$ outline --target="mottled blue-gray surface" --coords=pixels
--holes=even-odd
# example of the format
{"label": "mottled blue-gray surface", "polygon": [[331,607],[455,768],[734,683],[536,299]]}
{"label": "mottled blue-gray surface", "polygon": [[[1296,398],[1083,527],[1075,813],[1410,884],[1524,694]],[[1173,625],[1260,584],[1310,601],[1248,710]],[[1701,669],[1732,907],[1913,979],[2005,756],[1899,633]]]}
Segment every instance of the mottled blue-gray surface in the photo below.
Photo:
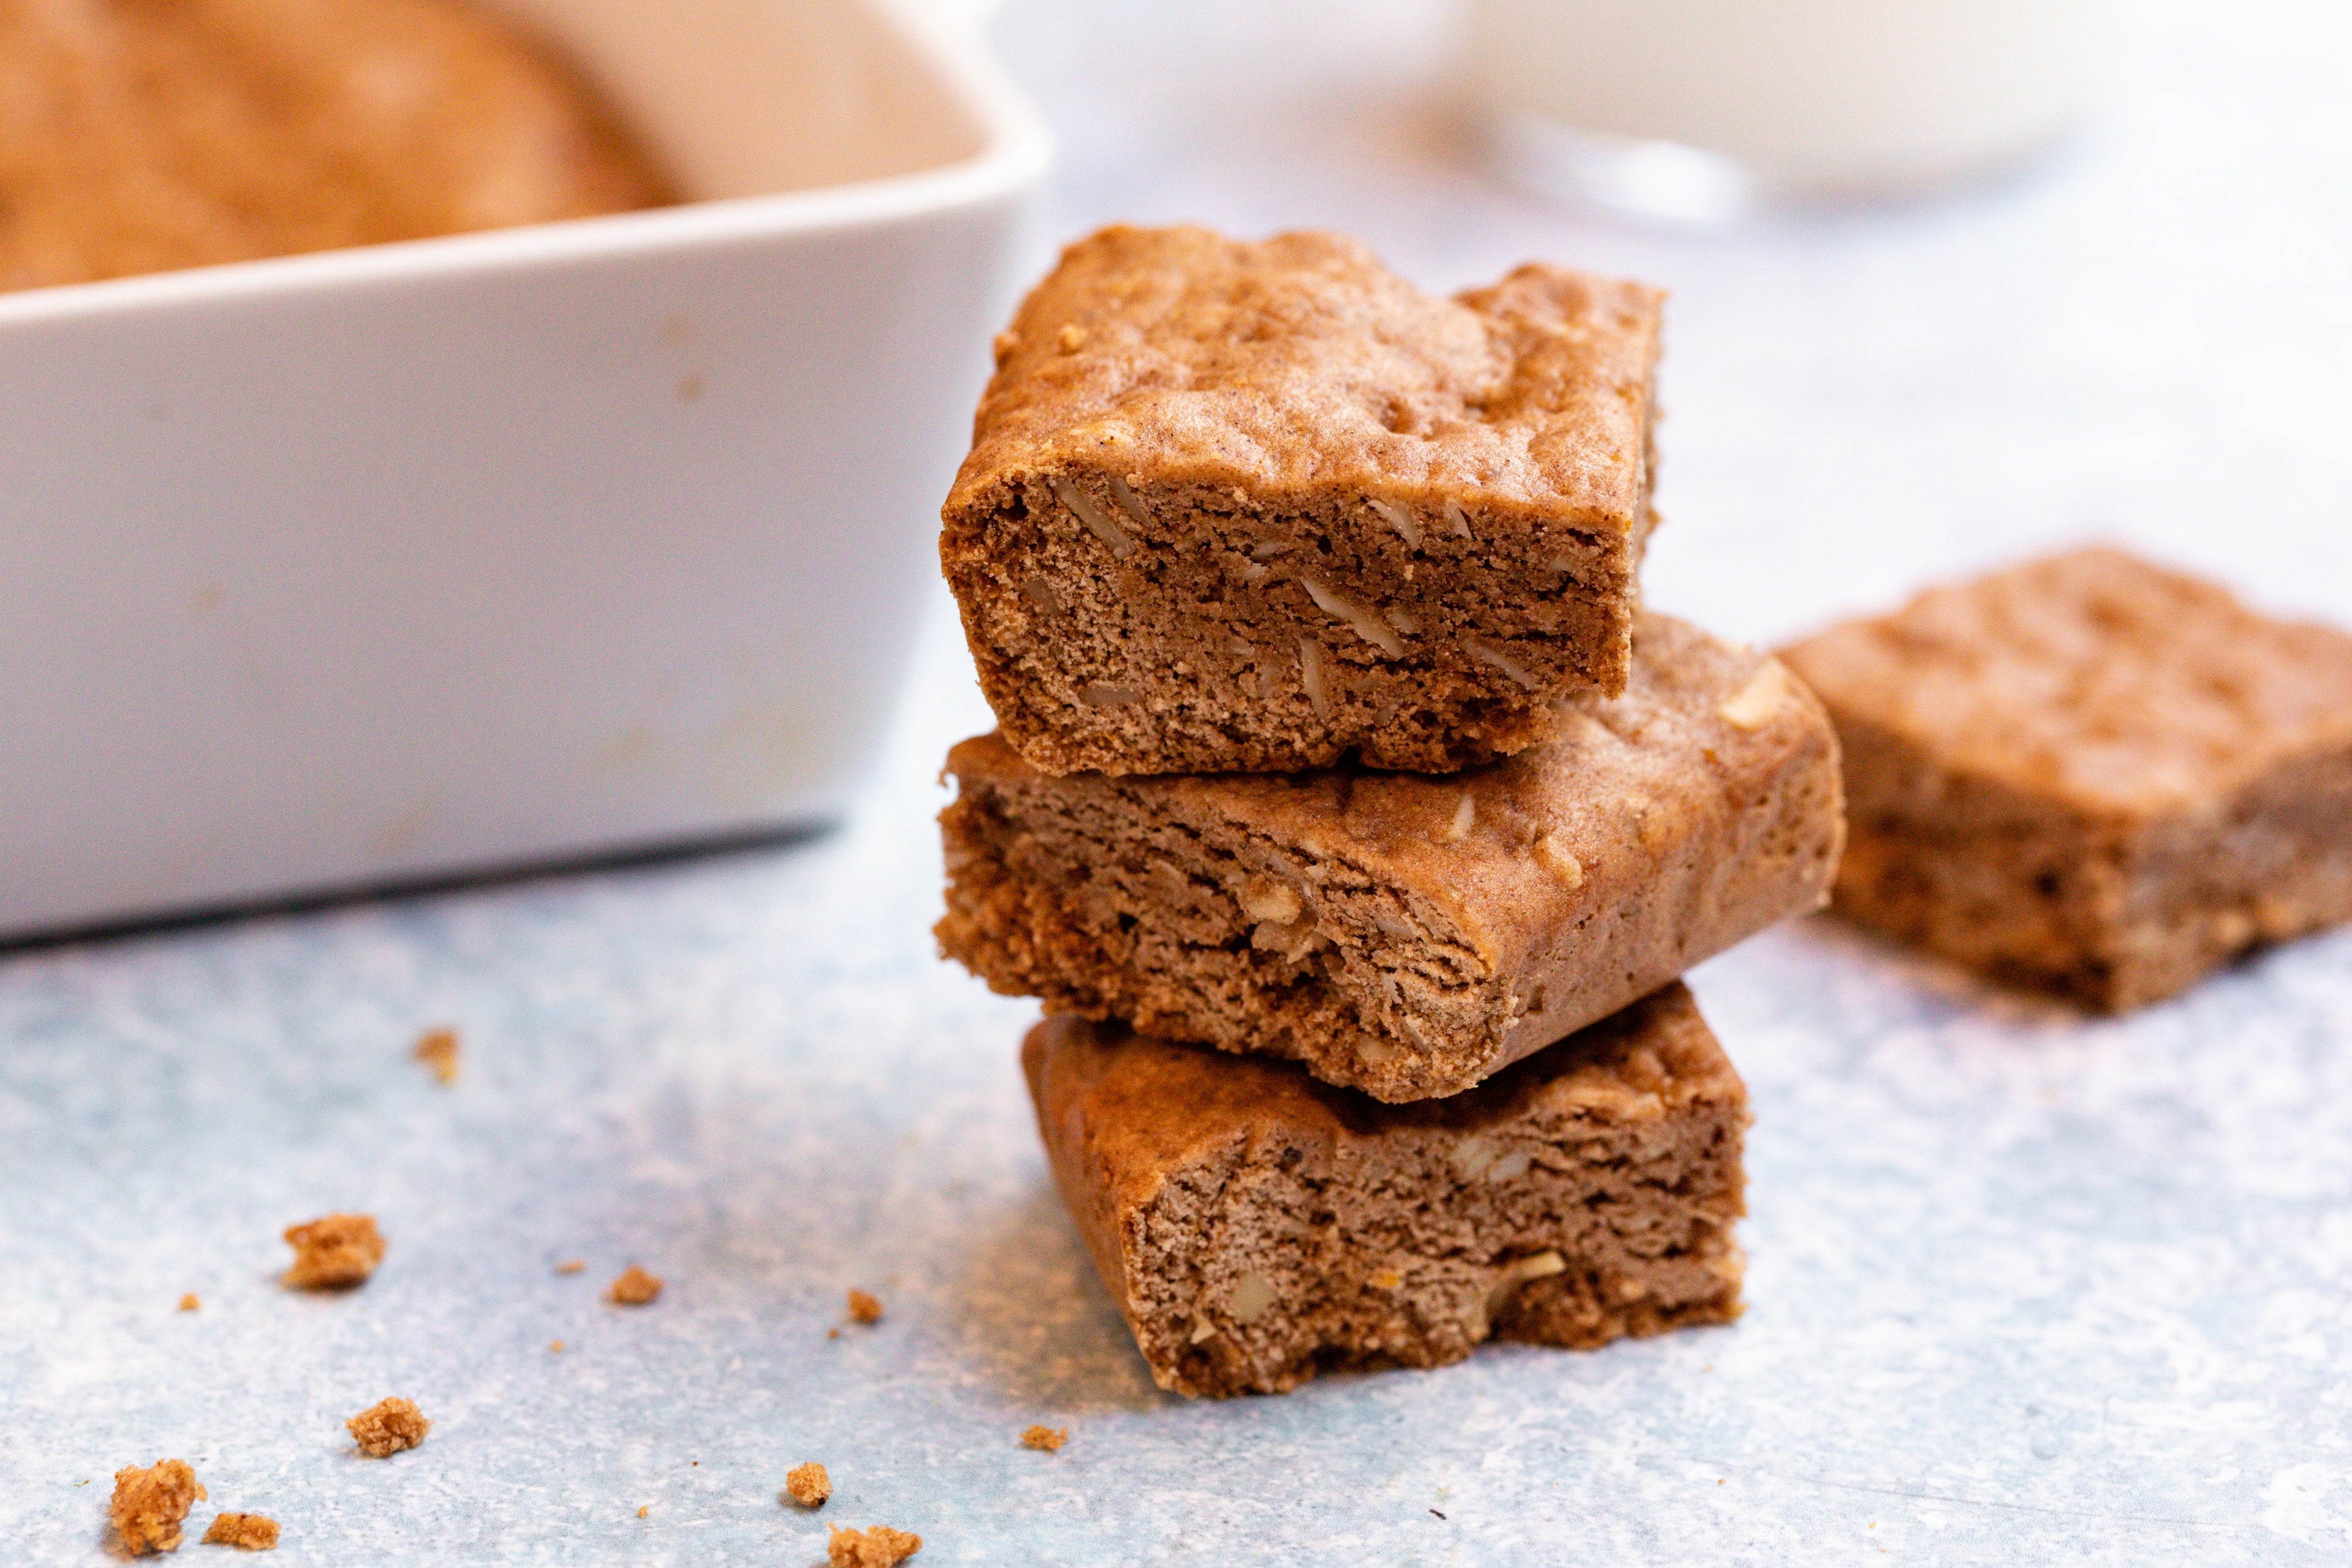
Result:
{"label": "mottled blue-gray surface", "polygon": [[[2176,1004],[2112,1022],[1990,992],[1822,921],[1779,931],[1702,968],[1693,984],[1755,1093],[1748,1315],[1736,1327],[1575,1355],[1507,1347],[1439,1372],[1335,1379],[1282,1399],[1192,1405],[1153,1391],[1046,1183],[1013,1058],[1027,1005],[991,996],[930,953],[938,867],[928,776],[949,741],[985,723],[943,613],[881,784],[846,830],[795,847],[0,958],[0,1562],[99,1563],[110,1471],[173,1454],[194,1462],[217,1506],[279,1517],[282,1563],[815,1564],[827,1521],[919,1530],[929,1563],[2344,1563],[2352,1550],[2352,935],[2269,954]],[[2352,26],[2320,6],[2137,6],[2091,129],[2037,174],[1950,205],[1711,239],[1605,231],[1487,188],[1433,117],[1430,7],[1027,4],[1007,16],[1006,47],[1066,136],[1059,233],[1119,214],[1356,227],[1425,281],[1454,284],[1540,253],[1672,283],[1664,505],[1651,596],[1727,633],[1769,640],[1941,574],[2100,529],[2220,575],[2263,600],[2352,618],[2352,307],[2347,275]],[[373,1211],[392,1246],[372,1283],[335,1299],[281,1291],[282,1226],[335,1207]],[[398,1392],[439,1423],[423,1448],[380,1463],[353,1457],[341,1418]],[[446,1088],[406,1056],[421,1026],[463,1030],[464,1074]],[[812,1457],[832,1467],[835,1500],[814,1517],[777,1502],[785,1468]],[[669,1279],[656,1305],[628,1312],[598,1294],[632,1260]],[[831,1338],[852,1285],[883,1296],[887,1321]],[[1059,1455],[1016,1447],[1035,1421],[1072,1429]]]}

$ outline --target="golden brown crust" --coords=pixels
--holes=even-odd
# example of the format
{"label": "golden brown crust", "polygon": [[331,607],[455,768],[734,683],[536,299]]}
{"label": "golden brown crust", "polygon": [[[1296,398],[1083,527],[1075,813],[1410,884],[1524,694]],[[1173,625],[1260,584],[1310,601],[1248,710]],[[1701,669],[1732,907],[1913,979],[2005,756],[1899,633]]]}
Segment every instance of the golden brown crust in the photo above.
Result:
{"label": "golden brown crust", "polygon": [[474,6],[449,0],[97,0],[96,4],[0,5],[0,96],[13,121],[0,139],[0,289],[28,288],[628,210],[675,199],[654,166],[577,72]]}
{"label": "golden brown crust", "polygon": [[1383,1107],[1267,1058],[1234,1059],[1062,1016],[1031,1032],[1023,1058],[1055,1175],[1103,1277],[1161,1385],[1193,1394],[1283,1391],[1328,1365],[1444,1363],[1496,1335],[1571,1346],[1737,1315],[1739,1263],[1730,1227],[1743,1209],[1738,1146],[1747,1116],[1744,1087],[1679,983],[1462,1095]]}
{"label": "golden brown crust", "polygon": [[383,1258],[387,1247],[372,1215],[337,1213],[286,1228],[283,1238],[297,1250],[294,1263],[283,1277],[283,1283],[293,1289],[350,1289],[366,1281]]}
{"label": "golden brown crust", "polygon": [[1075,244],[1021,309],[975,422],[975,444],[943,509],[942,558],[988,697],[1011,743],[1044,772],[1276,771],[1332,764],[1352,750],[1372,765],[1441,771],[1508,754],[1543,739],[1549,702],[1577,688],[1622,689],[1638,563],[1651,523],[1650,395],[1662,296],[1644,287],[1533,264],[1450,301],[1421,294],[1349,239],[1295,233],[1252,245],[1194,228],[1113,228]]}
{"label": "golden brown crust", "polygon": [[1115,459],[1127,469],[1266,493],[1339,487],[1386,495],[1400,487],[1475,493],[1533,523],[1556,518],[1629,534],[1642,524],[1648,386],[1655,356],[1660,290],[1538,264],[1526,265],[1498,284],[1450,300],[1422,294],[1357,243],[1336,234],[1288,233],[1257,243],[1227,239],[1206,229],[1108,227],[1072,245],[1017,314],[975,418],[975,442],[946,505],[958,512],[1012,474]]}
{"label": "golden brown crust", "polygon": [[2311,752],[2352,745],[2352,637],[2327,626],[2276,620],[2252,611],[2218,585],[2155,566],[2111,548],[2092,546],[1924,593],[1893,615],[1849,622],[1792,646],[1783,657],[1840,712],[1916,746],[1949,770],[2024,795],[2061,799],[2086,813],[2143,818],[2212,799]]}
{"label": "golden brown crust", "polygon": [[206,1491],[184,1460],[166,1458],[149,1467],[126,1467],[116,1471],[108,1517],[123,1552],[132,1556],[176,1551],[183,1540],[181,1526],[194,1501],[206,1498]]}
{"label": "golden brown crust", "polygon": [[1843,625],[1797,645],[1784,655],[1818,689],[1838,726],[1844,754],[1853,836],[1835,893],[1842,912],[1993,974],[2068,992],[2100,1007],[2121,1009],[2173,995],[2245,949],[2352,919],[2352,636],[2257,616],[2221,589],[2107,549],[2084,549],[1927,593],[1893,615]]}
{"label": "golden brown crust", "polygon": [[1821,706],[1774,661],[1659,616],[1643,620],[1632,683],[1620,700],[1588,694],[1563,705],[1563,738],[1480,770],[1438,778],[1352,769],[1286,777],[1244,774],[1116,779],[1041,776],[993,736],[961,743],[948,760],[961,796],[942,816],[950,879],[940,945],[1003,992],[1042,995],[1049,1008],[1124,1019],[1145,1033],[1300,1058],[1318,1076],[1394,1102],[1454,1092],[1652,991],[1709,954],[1826,899],[1843,836],[1835,742]]}

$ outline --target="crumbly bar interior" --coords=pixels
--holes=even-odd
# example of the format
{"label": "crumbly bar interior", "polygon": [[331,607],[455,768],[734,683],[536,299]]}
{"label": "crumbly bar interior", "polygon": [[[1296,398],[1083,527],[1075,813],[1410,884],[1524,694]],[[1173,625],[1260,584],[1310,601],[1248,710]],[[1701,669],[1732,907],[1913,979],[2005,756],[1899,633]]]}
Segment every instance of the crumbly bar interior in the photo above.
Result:
{"label": "crumbly bar interior", "polygon": [[1848,768],[1849,840],[1833,896],[1841,913],[1998,977],[2067,994],[2094,1006],[2117,1012],[2177,995],[2218,967],[2253,949],[2352,921],[2352,752],[2320,753],[2274,769],[2217,805],[2147,816],[2107,813],[1942,768],[1912,742],[1847,716],[1839,722]]}
{"label": "crumbly bar interior", "polygon": [[982,552],[948,551],[987,695],[1011,741],[1036,765],[1053,772],[1268,771],[1328,766],[1351,755],[1370,766],[1441,773],[1518,752],[1553,733],[1552,701],[1579,688],[1622,690],[1630,657],[1632,587],[1645,535],[1493,515],[1455,499],[1410,500],[1343,494],[1271,499],[1205,485],[1133,485],[1116,473],[1056,471],[1001,488]]}
{"label": "crumbly bar interior", "polygon": [[[1354,1102],[1347,1130],[1335,1140],[1307,1119],[1275,1117],[1242,1135],[1206,1124],[1194,1150],[1167,1168],[1149,1199],[1112,1213],[1097,1236],[1116,1235],[1116,1258],[1100,1258],[1160,1384],[1195,1396],[1284,1392],[1323,1371],[1382,1365],[1433,1366],[1460,1359],[1490,1337],[1577,1348],[1737,1317],[1742,1265],[1731,1228],[1743,1211],[1745,1099],[1732,1075],[1703,1093],[1675,1095],[1660,1053],[1636,1040],[1610,1064],[1608,1080],[1548,1095],[1541,1085],[1555,1066],[1538,1055],[1458,1100],[1388,1109]],[[1620,1040],[1668,1016],[1675,1026],[1705,1029],[1678,985],[1659,1001],[1638,1005]],[[1058,1150],[1055,1166],[1075,1211],[1103,1204],[1101,1192],[1083,1190],[1082,1161]],[[1296,1068],[1212,1062],[1214,1071],[1297,1075]],[[1129,1038],[1128,1049],[1199,1055],[1196,1048]],[[1584,1037],[1552,1049],[1578,1053]]]}

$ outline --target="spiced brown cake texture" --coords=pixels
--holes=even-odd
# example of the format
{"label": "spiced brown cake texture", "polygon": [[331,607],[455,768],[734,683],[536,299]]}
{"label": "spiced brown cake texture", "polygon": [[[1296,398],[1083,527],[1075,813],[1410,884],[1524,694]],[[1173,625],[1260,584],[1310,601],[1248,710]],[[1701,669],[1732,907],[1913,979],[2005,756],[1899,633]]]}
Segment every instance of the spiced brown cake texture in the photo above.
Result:
{"label": "spiced brown cake texture", "polygon": [[2245,951],[2352,920],[2352,637],[2330,627],[2265,617],[2215,586],[2107,548],[2087,548],[1926,593],[1893,615],[1845,624],[1796,645],[1783,655],[1828,705],[1843,745],[1851,837],[1834,896],[1843,913],[1996,976],[2062,991],[2113,1011],[2170,997]]}
{"label": "spiced brown cake texture", "polygon": [[484,5],[439,0],[107,0],[29,5],[0,4],[0,291],[625,211],[676,199],[655,163],[578,69]]}
{"label": "spiced brown cake texture", "polygon": [[1576,689],[1619,693],[1629,676],[1638,567],[1652,524],[1652,393],[1663,295],[1650,288],[1538,264],[1449,300],[1423,294],[1349,238],[1309,232],[1241,242],[1199,228],[1111,227],[1071,246],[998,341],[998,366],[977,412],[974,443],[943,509],[942,558],[986,695],[1009,744],[1040,772],[1135,773],[1328,767],[1351,755],[1370,766],[1444,772],[1519,752],[1555,733],[1555,701]]}
{"label": "spiced brown cake texture", "polygon": [[1290,1063],[1230,1058],[1062,1015],[1035,1027],[1022,1056],[1053,1172],[1159,1385],[1194,1396],[1285,1392],[1326,1369],[1449,1363],[1491,1338],[1576,1348],[1736,1318],[1742,1267],[1732,1227],[1744,1210],[1745,1088],[1679,982],[1457,1097],[1389,1107],[1318,1082]]}
{"label": "spiced brown cake texture", "polygon": [[1435,778],[1352,768],[1295,775],[1048,776],[1029,766],[998,736],[963,742],[949,756],[960,796],[941,816],[950,881],[940,946],[1003,993],[1041,996],[1049,1010],[1126,1021],[1142,1034],[1297,1058],[1316,1076],[1394,1103],[1454,1093],[1655,990],[1701,960],[1827,898],[1843,837],[1837,744],[1819,703],[1777,661],[1660,616],[1642,619],[1628,689],[1616,700],[1588,692],[1561,705],[1556,739],[1482,769]]}

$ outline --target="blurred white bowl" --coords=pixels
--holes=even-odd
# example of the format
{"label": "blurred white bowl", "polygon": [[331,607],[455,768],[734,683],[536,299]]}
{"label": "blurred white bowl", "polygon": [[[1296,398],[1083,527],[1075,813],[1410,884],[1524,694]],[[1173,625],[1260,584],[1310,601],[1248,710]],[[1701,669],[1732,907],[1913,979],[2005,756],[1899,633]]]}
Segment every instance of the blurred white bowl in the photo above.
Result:
{"label": "blurred white bowl", "polygon": [[824,821],[840,812],[879,743],[935,560],[936,508],[961,455],[1047,142],[966,26],[909,21],[857,0],[509,0],[509,10],[572,49],[698,200],[661,211],[0,295],[0,933],[20,935]]}

